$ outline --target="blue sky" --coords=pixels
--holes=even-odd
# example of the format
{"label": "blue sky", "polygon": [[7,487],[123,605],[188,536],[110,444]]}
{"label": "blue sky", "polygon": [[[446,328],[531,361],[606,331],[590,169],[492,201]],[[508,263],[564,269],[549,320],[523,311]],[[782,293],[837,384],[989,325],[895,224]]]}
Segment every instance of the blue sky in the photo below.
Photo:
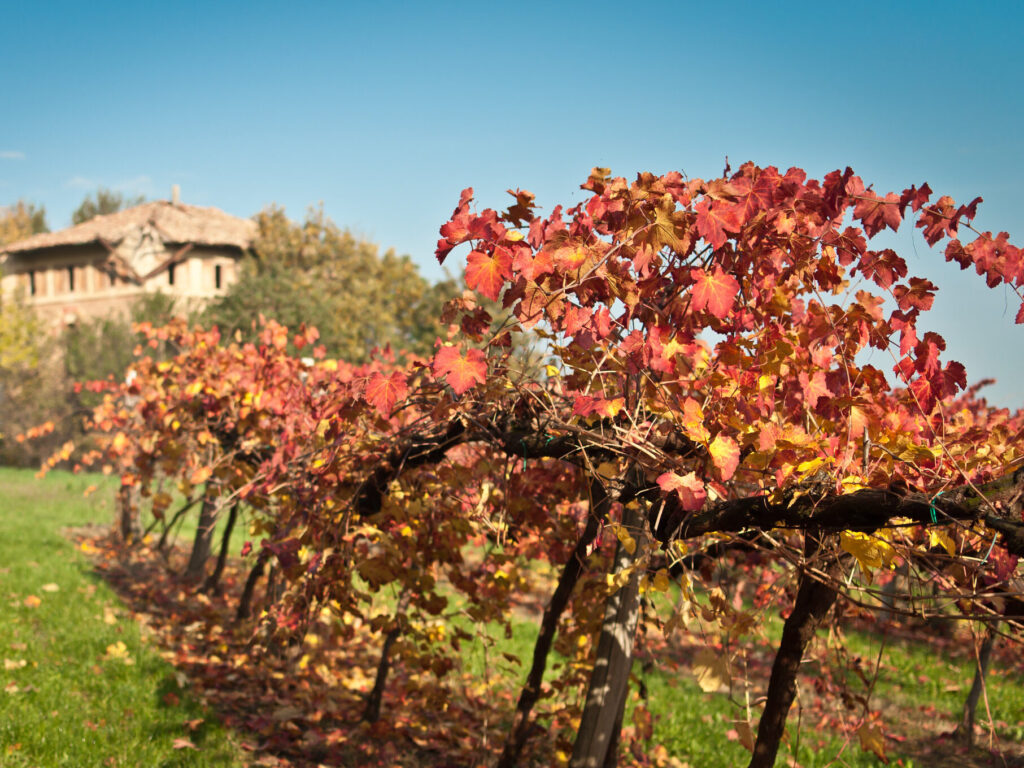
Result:
{"label": "blue sky", "polygon": [[[725,161],[802,167],[815,177],[848,165],[882,192],[922,183],[962,201],[985,197],[976,225],[1024,240],[1024,59],[1019,42],[1024,6],[1014,3],[651,3],[620,3],[194,3],[8,3],[0,31],[0,65],[6,74],[0,110],[0,205],[22,198],[46,205],[51,228],[63,227],[85,194],[102,185],[154,197],[168,197],[172,183],[181,185],[183,201],[247,216],[276,201],[296,217],[318,201],[338,224],[414,258],[430,278],[442,275],[431,254],[438,231],[467,185],[484,205],[502,205],[507,187],[530,189],[544,208],[583,199],[578,186],[596,164],[630,178],[639,171],[718,175]],[[1015,297],[943,263],[916,235],[901,233],[894,242],[915,273],[930,277],[941,286],[931,327],[948,338],[948,356],[966,363],[970,378],[998,377],[990,399],[1013,407],[1024,405],[1023,327],[1013,325]]]}

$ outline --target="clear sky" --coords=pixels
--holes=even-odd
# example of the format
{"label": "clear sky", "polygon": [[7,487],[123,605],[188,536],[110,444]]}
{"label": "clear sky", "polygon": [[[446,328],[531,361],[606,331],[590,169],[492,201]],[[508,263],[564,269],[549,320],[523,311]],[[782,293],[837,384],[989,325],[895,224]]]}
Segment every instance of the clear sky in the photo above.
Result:
{"label": "clear sky", "polygon": [[[98,184],[158,199],[179,183],[183,201],[248,216],[274,201],[297,217],[318,201],[338,224],[414,258],[431,278],[442,275],[431,254],[438,234],[464,186],[473,186],[482,205],[503,205],[507,187],[530,189],[544,208],[583,199],[579,186],[593,165],[609,166],[616,175],[677,170],[702,178],[720,174],[725,162],[802,167],[815,177],[849,165],[881,193],[924,182],[962,202],[985,197],[976,224],[1024,242],[1024,59],[1020,42],[1024,5],[1018,3],[868,2],[857,3],[717,2],[451,3],[423,3],[5,2],[0,27],[0,64],[5,75],[0,110],[0,205],[24,199],[45,205],[51,229],[68,225],[71,212]],[[948,338],[947,356],[967,364],[969,378],[998,377],[989,399],[1013,407],[1024,406],[1024,327],[1013,325],[1016,298],[946,264],[916,235],[900,234],[895,243],[912,270],[941,285],[931,327]]]}

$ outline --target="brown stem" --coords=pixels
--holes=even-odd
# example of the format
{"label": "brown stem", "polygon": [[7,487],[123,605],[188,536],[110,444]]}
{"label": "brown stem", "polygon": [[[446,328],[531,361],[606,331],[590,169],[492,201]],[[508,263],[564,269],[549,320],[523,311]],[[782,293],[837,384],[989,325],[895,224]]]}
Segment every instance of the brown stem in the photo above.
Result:
{"label": "brown stem", "polygon": [[249,618],[252,613],[252,603],[255,587],[262,574],[270,555],[270,551],[264,548],[260,553],[246,580],[236,613],[236,620],[239,621]]}
{"label": "brown stem", "polygon": [[530,718],[533,708],[540,696],[542,682],[547,660],[561,616],[578,581],[585,569],[587,551],[593,542],[599,529],[599,523],[607,514],[610,504],[610,500],[600,483],[591,483],[592,506],[584,530],[563,567],[555,590],[543,614],[540,631],[535,644],[531,668],[519,698],[511,729],[496,768],[512,768],[519,764],[519,758],[530,732]]}
{"label": "brown stem", "polygon": [[616,768],[617,762],[619,745],[621,740],[621,732],[625,709],[626,697],[622,697],[618,714],[613,727],[604,762],[601,768]]}
{"label": "brown stem", "polygon": [[[796,693],[796,678],[803,654],[818,626],[836,600],[837,593],[831,586],[816,579],[805,571],[800,574],[798,590],[792,612],[785,622],[782,636],[772,669],[765,708],[760,720],[752,757],[749,764],[750,768],[770,768],[774,765],[785,727],[786,719]],[[821,543],[815,535],[807,534],[805,541],[805,554],[808,559],[818,551]],[[836,566],[834,559],[827,570],[834,573]]]}
{"label": "brown stem", "polygon": [[189,561],[184,576],[187,581],[197,582],[202,578],[210,553],[213,534],[217,516],[216,487],[213,483],[208,483],[204,492],[197,528]]}
{"label": "brown stem", "polygon": [[383,693],[385,688],[390,666],[390,653],[394,644],[402,634],[406,611],[410,601],[410,592],[406,588],[401,594],[397,603],[393,623],[385,636],[378,665],[374,687],[368,695],[362,719],[367,722],[373,723],[379,719]]}
{"label": "brown stem", "polygon": [[971,689],[965,702],[961,721],[957,729],[957,736],[969,747],[973,745],[975,718],[977,705],[984,686],[985,678],[991,659],[991,655],[997,634],[998,623],[994,623],[987,628],[985,639],[980,648]]}
{"label": "brown stem", "polygon": [[[595,666],[591,674],[586,700],[569,766],[573,768],[600,768],[605,765],[613,745],[617,748],[619,736],[616,727],[621,725],[622,712],[626,698],[632,661],[634,638],[639,617],[639,572],[634,570],[626,584],[608,597],[602,629],[597,646]],[[642,529],[631,552],[620,542],[616,552],[614,569],[617,574],[631,567],[645,545],[646,523],[639,506],[626,505],[623,515],[623,525],[630,530]]]}
{"label": "brown stem", "polygon": [[231,535],[238,515],[238,503],[235,503],[230,509],[224,532],[223,533],[221,545],[214,571],[208,577],[203,586],[203,592],[212,592],[218,588],[226,563],[230,542]]}
{"label": "brown stem", "polygon": [[119,530],[122,541],[128,542],[138,538],[139,528],[135,500],[136,496],[134,487],[129,485],[121,485],[118,492],[117,500],[119,523]]}
{"label": "brown stem", "polygon": [[[170,521],[165,523],[164,527],[157,545],[157,550],[163,552],[166,548],[169,535],[174,528],[180,521],[188,510],[192,508],[199,500],[199,498],[194,498],[187,501],[172,517]],[[155,523],[160,521],[153,521]]]}

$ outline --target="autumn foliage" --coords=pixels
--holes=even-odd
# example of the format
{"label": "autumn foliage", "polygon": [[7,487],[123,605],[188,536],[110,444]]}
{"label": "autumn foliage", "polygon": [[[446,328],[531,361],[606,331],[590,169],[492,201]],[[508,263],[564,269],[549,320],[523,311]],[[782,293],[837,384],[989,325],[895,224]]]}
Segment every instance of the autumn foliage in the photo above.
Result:
{"label": "autumn foliage", "polygon": [[[849,169],[819,179],[749,164],[711,180],[641,174],[632,183],[596,168],[584,184],[586,201],[542,215],[529,192],[515,191],[508,209],[474,209],[472,189],[464,192],[436,247],[440,262],[464,249],[466,292],[444,310],[448,331],[426,359],[381,349],[361,366],[325,359],[313,328],[291,331],[268,320],[258,344],[221,339],[216,330],[142,327],[149,344],[173,351],[159,362],[140,349],[128,382],[108,387],[91,423],[107,440],[87,461],[118,474],[160,521],[170,519],[175,490],[214,517],[245,511],[252,585],[266,572],[273,585],[244,595],[245,630],[269,660],[299,642],[374,647],[376,664],[365,672],[360,718],[388,721],[390,675],[399,675],[405,696],[421,696],[424,715],[408,728],[419,744],[437,744],[483,763],[602,765],[609,750],[639,765],[665,761],[646,745],[652,728],[642,701],[622,728],[634,642],[669,643],[677,628],[697,618],[708,636],[736,639],[757,632],[758,617],[781,610],[788,616],[761,718],[745,724],[753,765],[773,765],[793,695],[795,671],[815,629],[840,606],[869,612],[880,607],[880,587],[899,570],[903,592],[933,577],[967,617],[1001,619],[1006,632],[1019,635],[1019,557],[1024,551],[1021,504],[1024,413],[989,407],[925,321],[939,287],[910,273],[903,257],[871,241],[886,229],[914,226],[951,261],[1022,296],[1024,257],[1004,233],[976,232],[971,226],[980,198],[961,206],[923,185],[880,196]],[[534,658],[498,661],[528,681],[515,702],[467,685],[459,658],[464,646],[512,631],[512,615],[527,595],[540,591],[547,606]],[[709,642],[693,662],[714,691],[734,674],[729,644]],[[842,723],[866,750],[884,753],[876,713],[857,709]],[[547,359],[536,371],[522,365],[516,340],[524,331],[540,341]],[[706,582],[706,562],[722,562],[737,575],[732,596]],[[427,713],[451,706],[475,724],[463,733]],[[552,672],[546,655],[553,647],[565,661]],[[312,355],[304,360],[289,354],[289,342]],[[206,589],[217,588],[201,557]]]}

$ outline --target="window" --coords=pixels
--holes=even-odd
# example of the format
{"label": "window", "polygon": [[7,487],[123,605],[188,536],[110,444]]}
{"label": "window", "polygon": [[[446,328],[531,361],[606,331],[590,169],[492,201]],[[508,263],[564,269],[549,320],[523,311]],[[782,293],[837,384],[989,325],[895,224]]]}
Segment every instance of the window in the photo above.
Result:
{"label": "window", "polygon": [[171,263],[168,269],[168,285],[172,286],[175,285],[175,269],[176,265],[175,263]]}
{"label": "window", "polygon": [[36,274],[35,270],[30,270],[28,274],[29,295],[34,296],[37,294],[36,279]]}
{"label": "window", "polygon": [[214,269],[214,276],[215,288],[219,290],[222,286],[222,269],[221,265],[216,265]]}
{"label": "window", "polygon": [[75,272],[73,266],[69,266],[67,269],[67,274],[68,278],[67,283],[69,292],[74,292],[75,288]]}

